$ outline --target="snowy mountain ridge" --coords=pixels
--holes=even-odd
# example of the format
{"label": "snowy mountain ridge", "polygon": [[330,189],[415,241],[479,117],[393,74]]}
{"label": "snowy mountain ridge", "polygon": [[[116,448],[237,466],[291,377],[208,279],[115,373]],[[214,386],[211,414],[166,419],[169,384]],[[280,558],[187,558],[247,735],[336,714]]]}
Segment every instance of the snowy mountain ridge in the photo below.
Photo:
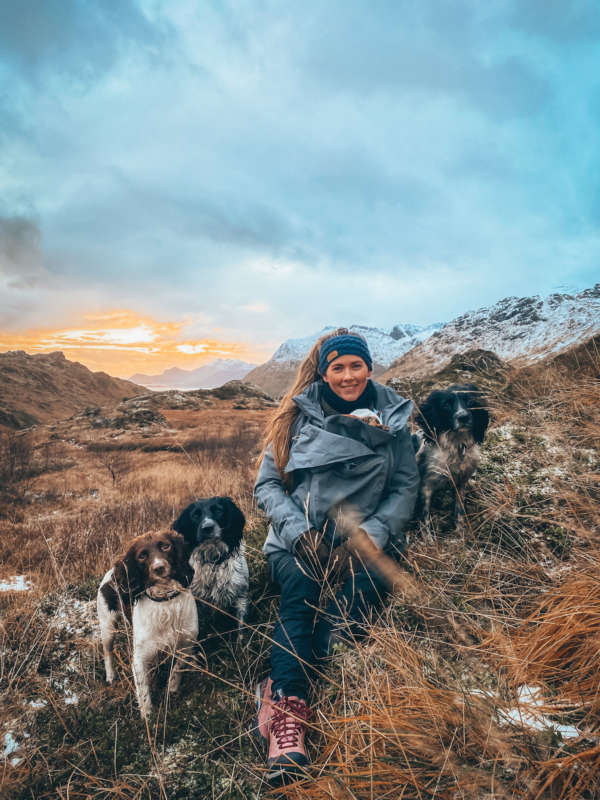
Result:
{"label": "snowy mountain ridge", "polygon": [[585,341],[600,331],[600,283],[577,294],[555,293],[548,296],[508,297],[491,306],[467,312],[448,323],[440,330],[398,359],[382,377],[383,382],[392,377],[410,376],[418,377],[439,369],[455,354],[474,349],[483,349],[492,351],[505,361],[535,361]]}
{"label": "snowy mountain ridge", "polygon": [[[443,323],[436,323],[426,326],[408,324],[395,326],[391,334],[379,328],[359,325],[349,325],[349,330],[361,334],[367,340],[374,362],[386,368],[410,349],[426,339],[436,331],[443,327]],[[283,342],[269,361],[276,363],[293,362],[299,362],[306,356],[317,339],[323,335],[335,330],[337,326],[326,326],[320,331],[304,337],[289,339]]]}

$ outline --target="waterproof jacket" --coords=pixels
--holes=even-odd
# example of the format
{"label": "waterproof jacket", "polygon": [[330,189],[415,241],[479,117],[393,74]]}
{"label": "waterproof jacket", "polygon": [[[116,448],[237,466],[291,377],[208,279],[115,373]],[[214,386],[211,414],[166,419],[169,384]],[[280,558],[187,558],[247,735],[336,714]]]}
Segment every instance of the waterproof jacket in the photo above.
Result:
{"label": "waterproof jacket", "polygon": [[256,480],[255,493],[258,504],[266,513],[271,523],[263,549],[266,555],[283,550],[293,552],[297,539],[310,528],[323,530],[334,545],[344,534],[342,523],[345,511],[351,511],[354,519],[382,550],[390,541],[400,547],[404,545],[403,529],[413,513],[419,485],[419,476],[407,422],[412,409],[412,403],[396,394],[392,389],[372,381],[376,395],[376,408],[388,430],[368,425],[356,418],[340,414],[325,416],[319,400],[319,382],[312,383],[305,391],[293,398],[300,411],[292,427],[290,456],[284,472],[293,473],[290,490],[286,490],[269,447],[265,454]]}

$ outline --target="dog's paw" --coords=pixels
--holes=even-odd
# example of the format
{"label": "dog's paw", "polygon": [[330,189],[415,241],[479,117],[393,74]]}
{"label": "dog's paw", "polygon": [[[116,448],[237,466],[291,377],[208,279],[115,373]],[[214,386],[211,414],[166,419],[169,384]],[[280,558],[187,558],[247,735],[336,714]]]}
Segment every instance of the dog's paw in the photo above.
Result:
{"label": "dog's paw", "polygon": [[436,539],[434,531],[433,526],[430,519],[420,522],[419,528],[421,536],[425,544],[430,545],[434,544]]}

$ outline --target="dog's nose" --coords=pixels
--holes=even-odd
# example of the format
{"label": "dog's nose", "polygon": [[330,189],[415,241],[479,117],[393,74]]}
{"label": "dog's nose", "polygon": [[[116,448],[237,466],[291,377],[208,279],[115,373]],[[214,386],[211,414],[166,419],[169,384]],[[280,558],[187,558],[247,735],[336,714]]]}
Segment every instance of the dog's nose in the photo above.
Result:
{"label": "dog's nose", "polygon": [[163,559],[155,559],[151,565],[151,570],[153,574],[159,577],[164,577],[168,576],[170,569],[170,565]]}
{"label": "dog's nose", "polygon": [[468,423],[470,419],[470,413],[464,410],[460,410],[455,415],[455,421],[458,426],[464,425]]}
{"label": "dog's nose", "polygon": [[205,519],[202,523],[201,528],[202,532],[207,533],[213,530],[215,526],[215,522],[211,519]]}

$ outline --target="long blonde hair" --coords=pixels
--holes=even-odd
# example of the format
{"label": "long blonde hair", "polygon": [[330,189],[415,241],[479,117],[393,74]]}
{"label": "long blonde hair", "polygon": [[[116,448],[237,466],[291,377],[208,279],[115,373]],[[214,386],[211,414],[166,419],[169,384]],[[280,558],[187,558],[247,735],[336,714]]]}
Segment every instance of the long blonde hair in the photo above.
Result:
{"label": "long blonde hair", "polygon": [[322,336],[317,340],[304,360],[299,367],[293,385],[283,397],[278,407],[268,422],[263,443],[263,448],[259,461],[259,466],[268,446],[272,444],[272,451],[275,464],[285,485],[289,486],[291,482],[291,476],[285,474],[284,470],[288,461],[291,442],[291,428],[300,410],[292,398],[302,392],[320,377],[318,370],[320,348],[324,342],[336,336],[343,335],[350,335],[362,338],[359,334],[342,327]]}

